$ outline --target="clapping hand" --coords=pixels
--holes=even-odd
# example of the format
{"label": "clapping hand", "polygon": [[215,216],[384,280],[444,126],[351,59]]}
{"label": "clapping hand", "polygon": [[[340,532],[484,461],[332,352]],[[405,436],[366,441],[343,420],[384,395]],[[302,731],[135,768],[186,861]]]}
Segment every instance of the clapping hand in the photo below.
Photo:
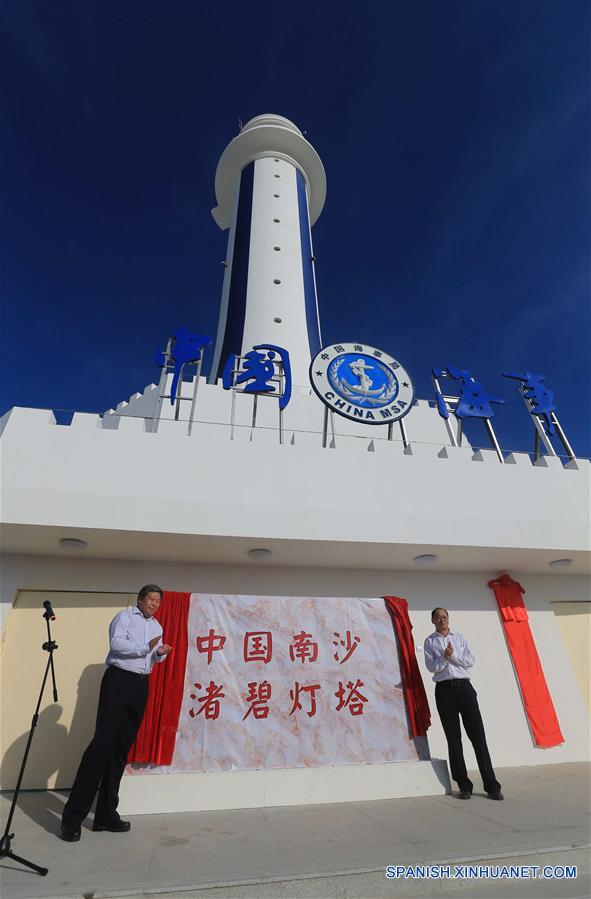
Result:
{"label": "clapping hand", "polygon": [[[167,644],[162,644],[164,645],[159,646],[156,654],[159,656],[163,656],[169,654],[173,647]],[[161,640],[161,636],[155,636],[149,643],[150,652],[154,649]]]}
{"label": "clapping hand", "polygon": [[446,648],[444,652],[444,658],[449,659],[450,659],[453,654],[454,650],[452,644],[448,643]]}

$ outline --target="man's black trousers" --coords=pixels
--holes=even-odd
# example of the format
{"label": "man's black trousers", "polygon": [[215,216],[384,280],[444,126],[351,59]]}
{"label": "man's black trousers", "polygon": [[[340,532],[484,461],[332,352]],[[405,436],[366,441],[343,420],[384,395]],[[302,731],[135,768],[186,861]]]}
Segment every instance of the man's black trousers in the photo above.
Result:
{"label": "man's black trousers", "polygon": [[490,794],[500,791],[501,786],[496,779],[486,741],[486,737],[477,699],[477,694],[469,679],[455,679],[436,683],[435,694],[437,707],[447,741],[452,779],[457,782],[460,790],[472,793],[473,785],[468,777],[463,753],[460,720],[461,716],[465,731],[473,746],[485,791]]}
{"label": "man's black trousers", "polygon": [[110,665],[104,674],[101,684],[94,737],[84,753],[68,800],[64,808],[62,820],[63,825],[80,825],[88,813],[98,789],[98,797],[94,819],[96,823],[111,824],[120,820],[117,811],[119,786],[125,768],[127,757],[143,718],[148,694],[148,677],[124,670]]}

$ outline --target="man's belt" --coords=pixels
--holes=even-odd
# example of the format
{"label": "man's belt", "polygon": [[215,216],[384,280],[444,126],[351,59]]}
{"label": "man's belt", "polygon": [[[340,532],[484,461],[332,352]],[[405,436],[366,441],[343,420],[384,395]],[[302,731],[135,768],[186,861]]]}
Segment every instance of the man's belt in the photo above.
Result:
{"label": "man's belt", "polygon": [[456,687],[470,682],[470,678],[453,678],[451,679],[447,679],[437,682],[438,687],[443,685]]}
{"label": "man's belt", "polygon": [[150,673],[137,672],[126,669],[116,665],[110,665],[109,668],[114,669],[125,674],[135,676],[133,677],[148,678]]}

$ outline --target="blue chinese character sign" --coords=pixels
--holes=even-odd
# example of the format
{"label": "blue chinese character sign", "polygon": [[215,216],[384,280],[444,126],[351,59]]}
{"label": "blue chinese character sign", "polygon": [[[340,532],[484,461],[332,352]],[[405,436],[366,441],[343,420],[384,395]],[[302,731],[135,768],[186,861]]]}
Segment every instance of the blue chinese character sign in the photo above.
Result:
{"label": "blue chinese character sign", "polygon": [[[479,419],[483,421],[500,463],[504,463],[504,457],[499,445],[490,420],[494,415],[491,404],[504,404],[505,400],[493,396],[487,393],[482,384],[475,379],[469,370],[464,370],[448,365],[447,368],[432,368],[432,376],[439,415],[446,420],[446,426],[453,446],[461,446],[463,435],[463,423],[465,419]],[[449,379],[459,381],[461,386],[455,389],[459,391],[459,396],[449,396],[444,394],[439,383],[440,379]],[[455,436],[449,422],[450,412],[457,418],[457,433]]]}
{"label": "blue chinese character sign", "polygon": [[181,327],[175,333],[170,342],[170,349],[166,352],[157,352],[154,362],[163,368],[174,364],[174,371],[170,394],[170,404],[174,405],[177,395],[179,381],[182,375],[183,368],[186,363],[200,363],[203,349],[213,341],[210,337],[192,333],[185,327]]}
{"label": "blue chinese character sign", "polygon": [[531,414],[544,419],[545,428],[548,436],[554,436],[556,432],[552,418],[552,413],[556,411],[553,400],[555,395],[543,383],[546,379],[545,375],[531,373],[527,371],[521,374],[504,372],[502,376],[522,381],[522,393],[529,405]]}
{"label": "blue chinese character sign", "polygon": [[[457,418],[478,418],[489,419],[495,415],[490,404],[505,404],[505,400],[487,394],[481,383],[474,379],[469,370],[460,370],[448,365],[447,369],[433,368],[433,374],[435,378],[448,377],[461,381],[461,391],[454,412]],[[448,418],[449,411],[441,395],[438,391],[436,395],[439,413],[442,417]]]}
{"label": "blue chinese character sign", "polygon": [[223,369],[222,380],[224,390],[235,389],[243,385],[240,392],[254,395],[265,394],[278,397],[280,412],[286,407],[291,397],[291,367],[287,350],[275,345],[267,344],[255,346],[242,357],[231,354],[228,358]]}
{"label": "blue chinese character sign", "polygon": [[413,389],[411,379],[401,364],[383,351],[370,346],[353,343],[325,346],[312,361],[310,368],[310,383],[323,403],[331,410],[346,418],[366,424],[387,424],[400,419],[409,412],[413,401]]}
{"label": "blue chinese character sign", "polygon": [[541,442],[545,446],[547,454],[551,456],[557,455],[552,442],[552,438],[558,438],[565,451],[570,464],[575,464],[575,454],[557,417],[554,402],[554,393],[545,386],[546,376],[526,371],[522,373],[504,372],[504,377],[521,381],[520,391],[534,426],[534,460],[538,460],[542,454],[541,449]]}

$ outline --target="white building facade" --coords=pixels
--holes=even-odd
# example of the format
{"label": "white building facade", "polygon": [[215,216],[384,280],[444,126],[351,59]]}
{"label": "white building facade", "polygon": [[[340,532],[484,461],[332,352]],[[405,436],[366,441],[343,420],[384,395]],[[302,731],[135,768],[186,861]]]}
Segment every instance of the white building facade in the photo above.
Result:
{"label": "white building facade", "polygon": [[[473,674],[495,767],[584,760],[589,757],[589,700],[585,685],[589,644],[589,461],[514,453],[500,461],[496,453],[453,445],[448,426],[430,401],[417,400],[404,420],[404,433],[328,416],[309,385],[308,367],[321,344],[310,228],[322,210],[326,187],[322,162],[294,124],[277,116],[260,116],[250,122],[223,153],[216,177],[216,223],[229,230],[227,264],[211,381],[200,378],[191,422],[169,404],[171,373],[103,416],[76,413],[69,425],[58,425],[47,410],[14,408],[2,418],[3,550],[1,597],[3,652],[2,788],[11,788],[44,666],[41,602],[50,599],[58,616],[54,629],[60,702],[45,699],[25,783],[28,788],[69,787],[82,749],[91,735],[110,617],[134,598],[140,585],[156,581],[166,589],[219,594],[374,598],[395,594],[408,600],[418,658],[431,707],[432,723],[428,736],[432,760],[446,760],[446,748],[421,647],[431,628],[431,608],[445,605],[454,627],[467,636],[478,660]],[[420,763],[152,777],[149,792],[140,775],[124,779],[123,812],[240,807],[432,794],[446,789],[445,762]],[[565,742],[545,751],[534,746],[489,580],[506,571],[523,585],[533,635]],[[294,388],[280,420],[276,399],[223,390],[220,380],[228,353],[242,355],[263,342],[289,350]],[[249,551],[264,548],[270,553],[264,561],[250,558]],[[61,544],[64,538],[82,541],[79,552]],[[468,767],[475,767],[470,746],[466,747]],[[14,679],[24,686],[15,696]],[[568,567],[550,565],[568,558]]]}

